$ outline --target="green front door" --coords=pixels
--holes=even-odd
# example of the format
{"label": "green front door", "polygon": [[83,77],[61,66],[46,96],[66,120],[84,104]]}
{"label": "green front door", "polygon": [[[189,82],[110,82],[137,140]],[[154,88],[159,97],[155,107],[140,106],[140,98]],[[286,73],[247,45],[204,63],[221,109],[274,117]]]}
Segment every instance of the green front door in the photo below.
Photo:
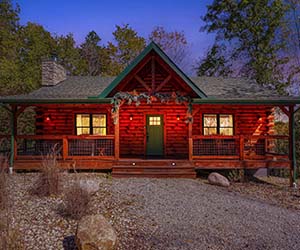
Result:
{"label": "green front door", "polygon": [[163,146],[164,142],[163,137],[164,139],[163,130],[163,115],[147,115],[146,120],[147,123],[146,128],[147,133],[146,134],[146,152],[147,156],[162,156],[163,154]]}

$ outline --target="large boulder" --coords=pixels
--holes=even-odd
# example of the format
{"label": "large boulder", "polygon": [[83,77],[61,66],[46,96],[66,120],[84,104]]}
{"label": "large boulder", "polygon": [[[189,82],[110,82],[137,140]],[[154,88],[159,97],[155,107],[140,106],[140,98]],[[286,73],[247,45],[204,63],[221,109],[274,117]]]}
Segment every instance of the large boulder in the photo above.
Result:
{"label": "large boulder", "polygon": [[117,241],[117,236],[113,228],[105,218],[101,215],[89,215],[84,217],[79,221],[76,237],[76,244],[79,250],[112,250],[116,249]]}
{"label": "large boulder", "polygon": [[216,185],[224,187],[229,187],[230,185],[230,183],[228,179],[222,175],[218,173],[214,172],[212,173],[210,173],[208,177],[208,182],[213,185]]}

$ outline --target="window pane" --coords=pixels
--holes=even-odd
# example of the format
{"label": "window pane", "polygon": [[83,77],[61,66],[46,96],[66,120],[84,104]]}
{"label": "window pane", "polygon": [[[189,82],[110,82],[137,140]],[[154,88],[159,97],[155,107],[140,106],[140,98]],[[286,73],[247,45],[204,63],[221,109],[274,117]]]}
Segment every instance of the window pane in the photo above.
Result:
{"label": "window pane", "polygon": [[233,127],[233,116],[231,115],[220,115],[220,128],[225,127]]}
{"label": "window pane", "polygon": [[217,133],[217,128],[204,128],[204,135],[216,135]]}
{"label": "window pane", "polygon": [[106,115],[101,114],[103,115],[94,114],[93,117],[93,127],[106,127]]}
{"label": "window pane", "polygon": [[88,128],[77,128],[77,135],[91,134],[90,133],[90,129]]}
{"label": "window pane", "polygon": [[106,135],[106,128],[93,128],[93,134],[96,135]]}
{"label": "window pane", "polygon": [[89,114],[77,114],[76,117],[76,125],[77,127],[86,126],[90,126],[90,118]]}
{"label": "window pane", "polygon": [[161,117],[159,116],[155,117],[149,117],[149,125],[153,125],[157,126],[161,125]]}
{"label": "window pane", "polygon": [[217,127],[217,115],[204,115],[204,127]]}
{"label": "window pane", "polygon": [[220,128],[220,133],[221,135],[225,135],[232,136],[233,134],[233,128]]}

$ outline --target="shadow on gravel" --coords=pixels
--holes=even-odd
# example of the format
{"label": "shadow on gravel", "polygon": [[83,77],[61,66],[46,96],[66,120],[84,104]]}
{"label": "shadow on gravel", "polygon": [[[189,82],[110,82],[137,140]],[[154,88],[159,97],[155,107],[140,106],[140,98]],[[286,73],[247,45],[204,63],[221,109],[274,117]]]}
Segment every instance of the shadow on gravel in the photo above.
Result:
{"label": "shadow on gravel", "polygon": [[66,250],[77,250],[75,239],[75,235],[71,235],[66,237],[63,239],[63,249]]}

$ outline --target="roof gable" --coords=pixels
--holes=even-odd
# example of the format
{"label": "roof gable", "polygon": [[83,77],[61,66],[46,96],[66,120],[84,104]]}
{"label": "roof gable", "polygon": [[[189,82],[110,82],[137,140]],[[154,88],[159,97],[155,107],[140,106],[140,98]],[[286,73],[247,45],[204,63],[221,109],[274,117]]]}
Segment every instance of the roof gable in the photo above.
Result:
{"label": "roof gable", "polygon": [[[200,98],[205,98],[207,97],[205,93],[187,76],[184,73],[166,54],[162,51],[156,43],[151,42],[122,72],[97,96],[89,97],[92,98],[107,98],[125,79],[129,77],[132,72],[139,66],[144,63],[144,67],[148,61],[144,60],[152,53],[156,55],[159,60],[161,64],[165,64],[172,72],[174,76],[182,82],[188,88],[192,91],[194,96]],[[142,79],[136,79],[144,86],[146,90],[148,89],[146,83],[145,85]],[[156,91],[161,90],[162,86],[156,88]],[[160,85],[165,85],[164,82],[161,82]],[[166,79],[166,84],[169,79]]]}

